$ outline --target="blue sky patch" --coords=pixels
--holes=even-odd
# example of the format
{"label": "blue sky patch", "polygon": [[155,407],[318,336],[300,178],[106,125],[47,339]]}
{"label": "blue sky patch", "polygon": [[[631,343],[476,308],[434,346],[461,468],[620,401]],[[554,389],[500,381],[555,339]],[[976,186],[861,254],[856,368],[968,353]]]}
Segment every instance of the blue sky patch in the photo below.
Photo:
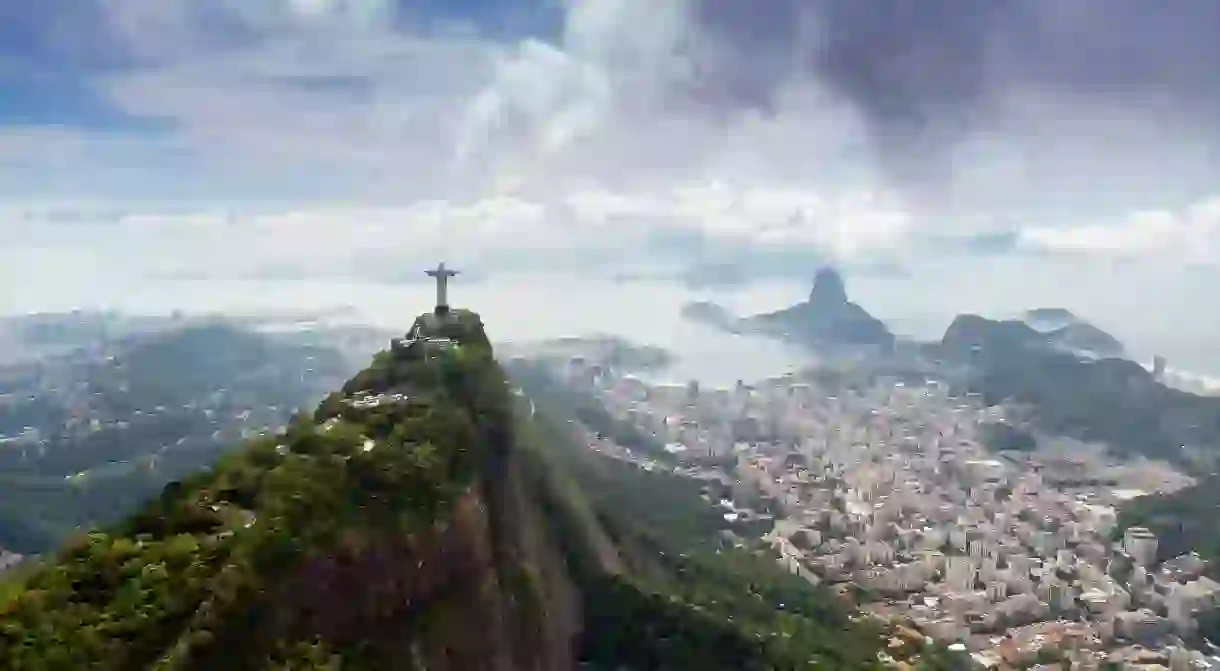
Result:
{"label": "blue sky patch", "polygon": [[80,73],[6,72],[0,69],[0,126],[68,126],[88,130],[139,131],[152,131],[168,128],[168,121],[130,116],[112,106]]}

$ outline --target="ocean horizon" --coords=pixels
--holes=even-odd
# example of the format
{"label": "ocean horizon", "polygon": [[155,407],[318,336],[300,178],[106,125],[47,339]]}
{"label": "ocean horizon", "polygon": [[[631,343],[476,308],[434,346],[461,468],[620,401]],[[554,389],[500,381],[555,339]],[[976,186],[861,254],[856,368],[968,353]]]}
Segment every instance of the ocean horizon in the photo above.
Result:
{"label": "ocean horizon", "polygon": [[[451,304],[481,312],[493,340],[508,342],[606,334],[665,348],[682,357],[666,374],[680,380],[699,379],[716,385],[771,376],[805,367],[814,360],[808,352],[770,339],[726,334],[681,318],[681,307],[689,301],[711,300],[742,316],[782,308],[807,298],[808,283],[775,281],[724,291],[691,290],[675,282],[656,280],[606,280],[547,275],[515,274],[464,282],[461,275],[450,284]],[[431,308],[436,290],[431,282],[385,282],[318,280],[172,280],[153,282],[67,284],[66,290],[33,296],[16,292],[0,297],[0,315],[79,310],[111,310],[134,315],[167,315],[179,310],[187,314],[256,315],[295,311],[328,315],[330,321],[405,331],[416,315]],[[851,298],[887,323],[896,334],[921,340],[937,340],[957,313],[976,312],[994,318],[1009,318],[1021,312],[1017,308],[982,310],[966,304],[956,308],[939,301],[905,299],[893,292],[892,280],[860,278],[848,286]],[[1180,330],[1171,339],[1098,320],[1097,324],[1127,344],[1128,356],[1148,368],[1154,355],[1166,356],[1171,373],[1220,388],[1220,359],[1204,341],[1183,343]],[[908,294],[921,295],[918,286]]]}

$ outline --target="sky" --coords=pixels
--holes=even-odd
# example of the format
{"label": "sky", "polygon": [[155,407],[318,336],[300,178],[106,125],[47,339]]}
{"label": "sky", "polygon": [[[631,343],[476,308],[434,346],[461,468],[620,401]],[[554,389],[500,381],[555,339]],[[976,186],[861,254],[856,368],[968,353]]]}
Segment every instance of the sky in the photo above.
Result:
{"label": "sky", "polygon": [[493,282],[523,271],[557,273],[569,283],[631,272],[663,276],[702,264],[734,264],[761,278],[807,284],[819,263],[835,263],[882,316],[910,318],[970,310],[997,313],[1053,304],[1069,307],[1155,349],[1192,348],[1201,361],[1220,328],[1220,306],[1211,289],[1220,279],[1220,5],[1209,0],[766,0],[93,0],[0,3],[0,282],[13,289],[0,310],[107,302],[133,287],[273,282],[397,283],[443,258]]}

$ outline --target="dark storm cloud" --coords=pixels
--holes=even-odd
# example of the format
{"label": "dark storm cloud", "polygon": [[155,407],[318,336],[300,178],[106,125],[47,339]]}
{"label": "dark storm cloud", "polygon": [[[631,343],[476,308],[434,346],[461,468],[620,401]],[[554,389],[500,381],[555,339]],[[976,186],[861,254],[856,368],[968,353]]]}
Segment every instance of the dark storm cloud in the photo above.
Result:
{"label": "dark storm cloud", "polygon": [[767,108],[779,86],[800,76],[813,76],[850,101],[865,119],[881,158],[900,180],[912,177],[957,140],[996,121],[996,104],[1008,93],[1035,90],[1086,102],[1123,106],[1156,105],[1173,110],[1194,127],[1188,129],[1214,142],[1216,134],[1210,130],[1220,112],[1220,3],[1212,0],[812,0],[769,0],[746,3],[729,0],[696,0],[696,20],[719,52],[711,64],[728,87],[729,101]]}
{"label": "dark storm cloud", "polygon": [[777,87],[793,73],[809,45],[807,32],[803,30],[808,14],[802,11],[800,0],[782,0],[763,4],[736,0],[700,0],[694,4],[695,19],[708,39],[708,47],[696,56],[699,66],[696,77],[700,93],[714,102],[725,102],[769,109]]}

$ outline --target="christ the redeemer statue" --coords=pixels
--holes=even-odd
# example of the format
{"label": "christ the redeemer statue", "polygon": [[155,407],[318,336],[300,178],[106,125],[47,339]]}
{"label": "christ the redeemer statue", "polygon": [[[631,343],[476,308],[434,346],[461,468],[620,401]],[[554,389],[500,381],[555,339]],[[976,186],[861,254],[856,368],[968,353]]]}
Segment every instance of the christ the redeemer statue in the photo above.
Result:
{"label": "christ the redeemer statue", "polygon": [[437,287],[435,312],[439,315],[448,313],[449,309],[447,298],[447,286],[449,278],[458,275],[459,271],[453,270],[446,268],[445,263],[441,262],[436,269],[426,271],[427,275],[436,279]]}

